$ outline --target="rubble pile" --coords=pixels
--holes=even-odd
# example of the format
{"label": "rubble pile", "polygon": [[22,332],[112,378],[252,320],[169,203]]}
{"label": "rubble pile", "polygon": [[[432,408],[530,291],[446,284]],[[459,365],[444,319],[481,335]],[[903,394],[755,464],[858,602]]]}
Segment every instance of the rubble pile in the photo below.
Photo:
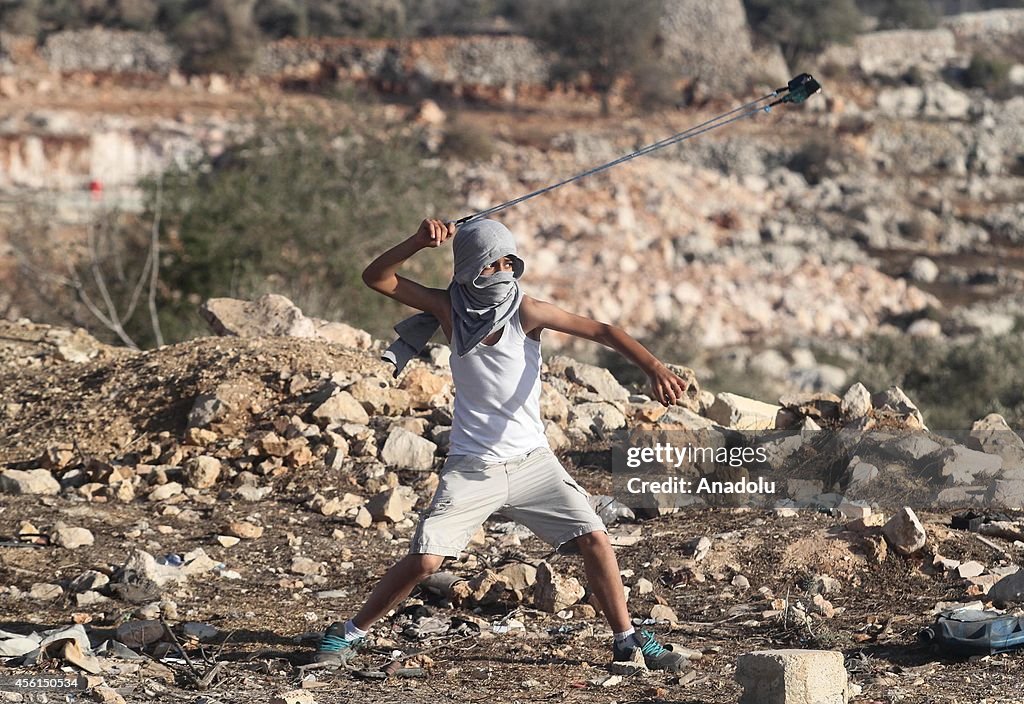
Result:
{"label": "rubble pile", "polygon": [[[432,345],[395,380],[378,356],[385,344],[358,331],[307,320],[286,298],[269,297],[256,301],[209,301],[204,314],[223,335],[144,352],[113,351],[83,335],[22,322],[7,323],[1,339],[0,487],[13,507],[2,536],[3,569],[18,568],[0,596],[4,609],[42,611],[66,626],[44,629],[25,622],[0,631],[0,652],[10,667],[37,668],[55,660],[94,677],[93,690],[127,694],[126,678],[147,674],[152,692],[186,683],[193,691],[217,685],[233,666],[208,654],[231,637],[218,612],[254,591],[281,594],[278,605],[260,599],[225,620],[241,629],[265,609],[282,609],[280,629],[295,621],[294,604],[304,604],[306,633],[292,639],[301,653],[325,622],[352,613],[387,563],[400,557],[437,485],[451,427],[452,382],[446,346]],[[601,368],[555,354],[544,361],[541,406],[548,440],[568,460],[606,456],[621,432],[712,433],[725,444],[765,448],[766,461],[743,468],[744,476],[781,472],[777,495],[709,514],[702,500],[632,511],[610,488],[606,468],[586,480],[621,560],[623,590],[637,627],[662,629],[694,668],[666,679],[636,663],[617,663],[606,673],[586,673],[580,686],[604,689],[645,682],[694,687],[720,676],[713,669],[726,651],[690,620],[774,634],[773,643],[830,650],[838,643],[875,645],[896,638],[891,619],[865,613],[857,601],[906,580],[877,583],[877,570],[909,569],[935,593],[920,618],[961,610],[1013,609],[1023,598],[1016,555],[1024,546],[1024,521],[1018,513],[1024,444],[998,415],[986,416],[960,441],[932,433],[913,402],[897,387],[874,391],[856,382],[843,394],[789,394],[769,402],[702,390],[692,370],[674,368],[690,385],[679,405],[665,408]],[[373,642],[398,654],[397,677],[470,676],[458,663],[438,675],[439,653],[425,648],[514,646],[556,657],[586,653],[610,637],[580,568],[550,553],[531,532],[498,514],[475,535],[465,553],[432,576],[381,627]],[[975,507],[948,518],[913,500],[919,486],[939,487],[950,507]],[[31,556],[56,551],[69,558],[56,572]],[[522,688],[542,686],[530,676]]]}

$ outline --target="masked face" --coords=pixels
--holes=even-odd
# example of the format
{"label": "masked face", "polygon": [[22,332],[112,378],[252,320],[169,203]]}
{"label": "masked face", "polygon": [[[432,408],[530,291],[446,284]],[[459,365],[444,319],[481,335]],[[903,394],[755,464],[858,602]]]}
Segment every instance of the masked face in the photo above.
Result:
{"label": "masked face", "polygon": [[496,273],[504,272],[513,273],[514,259],[508,256],[504,256],[484,267],[480,272],[480,276],[485,277],[489,277]]}

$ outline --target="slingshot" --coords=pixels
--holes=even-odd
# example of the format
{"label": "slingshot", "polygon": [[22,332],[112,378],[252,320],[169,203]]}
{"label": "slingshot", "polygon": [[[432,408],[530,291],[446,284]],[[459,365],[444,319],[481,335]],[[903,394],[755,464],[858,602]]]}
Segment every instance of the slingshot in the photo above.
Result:
{"label": "slingshot", "polygon": [[797,104],[802,103],[821,90],[821,86],[811,75],[803,73],[790,80],[786,86],[777,89],[766,95],[676,134],[641,148],[631,153],[561,181],[506,202],[461,218],[455,221],[456,226],[476,219],[486,217],[517,204],[588,176],[608,169],[614,166],[671,145],[677,144],[696,136],[762,112],[770,112],[772,107],[782,104]]}

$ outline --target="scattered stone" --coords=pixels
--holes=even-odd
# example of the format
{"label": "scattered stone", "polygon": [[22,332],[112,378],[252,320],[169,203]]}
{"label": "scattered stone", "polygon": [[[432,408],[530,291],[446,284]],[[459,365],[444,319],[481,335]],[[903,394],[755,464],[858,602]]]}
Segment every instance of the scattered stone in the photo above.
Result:
{"label": "scattered stone", "polygon": [[180,483],[176,482],[168,482],[164,484],[158,485],[148,494],[147,499],[150,501],[163,501],[182,493],[183,489]]}
{"label": "scattered stone", "polygon": [[400,522],[415,505],[418,499],[415,491],[411,487],[400,485],[394,488],[384,491],[370,498],[365,507],[375,521],[388,521],[394,523]]}
{"label": "scattered stone", "polygon": [[270,700],[270,704],[316,704],[316,700],[310,691],[302,689],[294,689],[273,695]]}
{"label": "scattered stone", "polygon": [[361,404],[348,391],[339,391],[313,409],[311,414],[314,419],[324,425],[336,424],[350,422],[364,425],[369,422],[369,416]]}
{"label": "scattered stone", "polygon": [[516,562],[503,567],[498,571],[498,575],[508,590],[514,591],[521,600],[525,594],[537,581],[537,569],[528,563]]}
{"label": "scattered stone", "polygon": [[932,464],[934,476],[944,478],[949,484],[966,485],[975,484],[975,477],[993,477],[999,474],[1002,467],[1002,458],[997,455],[988,454],[984,452],[970,449],[962,445],[955,445],[937,454]]}
{"label": "scattered stone", "polygon": [[992,413],[977,421],[973,425],[967,443],[968,448],[999,456],[1003,461],[1001,465],[1005,468],[1024,468],[1024,441],[1019,434],[1012,429],[1001,415]]}
{"label": "scattered stone", "polygon": [[259,539],[263,534],[264,530],[263,526],[256,525],[248,521],[233,521],[228,524],[227,530],[228,534],[243,539]]}
{"label": "scattered stone", "polygon": [[637,594],[640,595],[648,594],[654,592],[654,584],[645,578],[638,578],[634,584],[634,588]]}
{"label": "scattered stone", "polygon": [[939,274],[939,269],[933,260],[926,257],[916,257],[911,263],[907,273],[910,279],[916,282],[925,283],[931,283],[935,282]]}
{"label": "scattered stone", "polygon": [[434,458],[437,447],[434,443],[399,427],[391,431],[384,444],[381,454],[381,459],[385,464],[403,469],[428,470],[433,468]]}
{"label": "scattered stone", "polygon": [[874,480],[879,474],[879,470],[875,465],[862,461],[858,458],[854,458],[850,463],[849,468],[849,475],[848,490],[862,490]]}
{"label": "scattered stone", "polygon": [[735,678],[744,689],[739,704],[847,704],[849,697],[848,675],[844,665],[843,655],[839,652],[796,649],[758,651],[742,655],[737,658]]}
{"label": "scattered stone", "polygon": [[8,469],[0,473],[0,491],[11,494],[57,495],[60,491],[60,484],[53,477],[49,470],[43,469],[21,470]]}
{"label": "scattered stone", "polygon": [[585,402],[573,406],[569,412],[569,423],[570,429],[576,429],[587,435],[602,437],[611,432],[626,426],[626,417],[619,408],[607,402]]}
{"label": "scattered stone", "polygon": [[927,540],[927,535],[923,525],[910,507],[902,507],[885,525],[882,530],[885,537],[896,551],[904,555],[910,555],[924,547]]}
{"label": "scattered stone", "polygon": [[983,574],[986,569],[984,565],[974,560],[965,562],[956,567],[958,576],[962,578],[970,578],[977,577]]}
{"label": "scattered stone", "polygon": [[812,598],[812,610],[816,613],[826,618],[832,618],[835,614],[835,609],[831,603],[821,594],[815,594]]}
{"label": "scattered stone", "polygon": [[927,430],[923,417],[920,411],[898,386],[891,386],[886,391],[877,393],[872,396],[872,404],[875,409],[897,415],[912,428]]}
{"label": "scattered stone", "polygon": [[570,380],[583,386],[597,394],[601,401],[626,401],[629,397],[629,393],[615,378],[607,369],[573,361],[566,369],[566,375]]}
{"label": "scattered stone", "polygon": [[1024,480],[1020,479],[1008,480],[997,479],[986,489],[985,503],[1012,509],[1019,509],[1024,508]]}
{"label": "scattered stone", "polygon": [[109,583],[109,576],[95,570],[86,570],[70,581],[69,586],[69,590],[76,592],[83,592],[97,589],[104,586]]}
{"label": "scattered stone", "polygon": [[866,416],[872,409],[871,395],[867,388],[861,383],[857,382],[850,387],[844,395],[840,405],[841,413],[844,419],[849,420],[857,419]]}
{"label": "scattered stone", "polygon": [[187,638],[193,638],[200,641],[207,641],[216,638],[219,633],[219,629],[206,623],[196,622],[186,622],[181,626],[183,635]]}
{"label": "scattered stone", "polygon": [[665,605],[657,604],[651,608],[650,617],[660,622],[664,622],[666,621],[674,625],[678,623],[678,618],[673,609]]}
{"label": "scattered stone", "polygon": [[410,369],[405,373],[398,387],[408,393],[409,402],[412,408],[425,409],[435,405],[437,397],[448,389],[450,384],[449,380],[442,376],[434,373],[423,367],[416,366]]}
{"label": "scattered stone", "polygon": [[731,583],[733,586],[741,590],[745,590],[750,588],[750,583],[748,579],[743,575],[736,575],[733,579]]}
{"label": "scattered stone", "polygon": [[707,417],[723,426],[743,430],[757,430],[774,429],[776,418],[781,407],[729,393],[724,392],[717,394],[714,404],[707,411]]}
{"label": "scattered stone", "polygon": [[218,543],[222,546],[226,548],[232,547],[238,544],[241,539],[236,536],[222,535],[217,535],[215,538]]}
{"label": "scattered stone", "polygon": [[73,549],[94,544],[94,535],[87,529],[79,527],[71,527],[61,526],[56,528],[51,535],[51,543],[67,549]]}
{"label": "scattered stone", "polygon": [[198,489],[208,488],[215,485],[221,473],[221,463],[217,458],[204,455],[192,458],[186,461],[183,467],[183,474],[188,485]]}
{"label": "scattered stone", "polygon": [[546,561],[542,561],[537,569],[537,579],[534,592],[534,603],[537,609],[550,613],[556,613],[576,603],[584,596],[585,590],[576,578],[562,576],[555,573]]}
{"label": "scattered stone", "polygon": [[59,598],[63,595],[63,590],[60,585],[48,583],[34,583],[31,587],[29,593],[30,598],[43,601],[50,601]]}
{"label": "scattered stone", "polygon": [[292,573],[302,575],[316,575],[323,574],[326,569],[326,564],[306,557],[298,556],[293,558],[289,569]]}

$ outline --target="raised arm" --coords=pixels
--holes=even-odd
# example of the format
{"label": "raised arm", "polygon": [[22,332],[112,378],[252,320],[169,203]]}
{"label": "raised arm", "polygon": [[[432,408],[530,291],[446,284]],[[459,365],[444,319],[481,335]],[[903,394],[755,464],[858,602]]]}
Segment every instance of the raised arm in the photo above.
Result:
{"label": "raised arm", "polygon": [[361,276],[365,284],[376,291],[417,309],[441,316],[449,304],[446,290],[427,287],[397,274],[398,270],[405,261],[422,249],[440,246],[455,235],[455,223],[446,224],[437,219],[424,219],[420,225],[416,233],[380,255],[366,267]]}
{"label": "raised arm", "polygon": [[648,376],[654,397],[664,405],[672,405],[684,396],[689,384],[675,374],[634,338],[619,327],[567,312],[551,303],[524,296],[520,309],[520,322],[527,333],[537,329],[550,329],[594,341],[614,349],[638,367]]}

